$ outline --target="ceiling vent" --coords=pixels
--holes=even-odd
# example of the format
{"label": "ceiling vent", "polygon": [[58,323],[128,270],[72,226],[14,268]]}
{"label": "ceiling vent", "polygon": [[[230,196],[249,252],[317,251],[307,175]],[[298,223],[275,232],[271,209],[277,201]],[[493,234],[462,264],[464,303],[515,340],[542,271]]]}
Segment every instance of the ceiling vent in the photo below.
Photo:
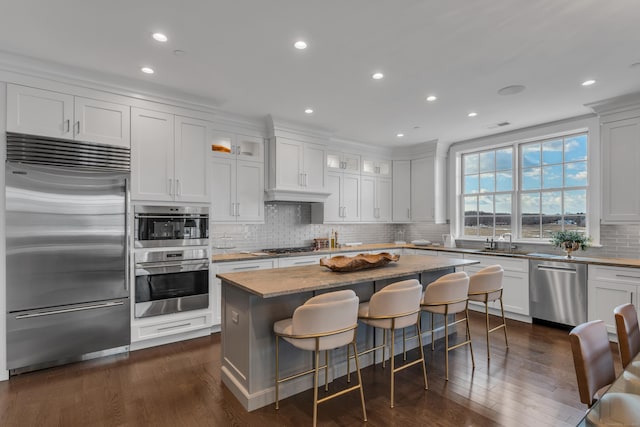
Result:
{"label": "ceiling vent", "polygon": [[500,127],[504,127],[510,125],[511,123],[507,121],[505,121],[503,122],[497,123],[489,126],[488,128],[491,129],[495,129]]}

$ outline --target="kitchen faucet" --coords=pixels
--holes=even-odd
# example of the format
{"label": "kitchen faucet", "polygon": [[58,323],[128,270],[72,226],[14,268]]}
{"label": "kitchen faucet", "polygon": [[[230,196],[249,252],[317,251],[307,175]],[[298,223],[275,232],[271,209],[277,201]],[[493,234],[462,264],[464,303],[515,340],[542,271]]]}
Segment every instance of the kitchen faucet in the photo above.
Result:
{"label": "kitchen faucet", "polygon": [[505,233],[501,234],[498,240],[501,241],[505,241],[505,236],[509,236],[509,240],[508,251],[511,255],[513,247],[512,242],[512,233]]}

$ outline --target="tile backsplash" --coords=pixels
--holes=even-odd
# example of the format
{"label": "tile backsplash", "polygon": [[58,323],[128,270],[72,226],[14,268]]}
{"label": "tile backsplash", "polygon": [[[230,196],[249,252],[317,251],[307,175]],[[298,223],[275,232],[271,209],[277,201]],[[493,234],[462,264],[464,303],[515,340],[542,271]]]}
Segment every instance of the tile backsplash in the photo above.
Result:
{"label": "tile backsplash", "polygon": [[[414,224],[311,224],[311,205],[303,203],[267,203],[265,207],[265,224],[213,224],[210,234],[214,254],[227,252],[252,251],[269,248],[312,246],[314,238],[329,236],[332,230],[337,230],[339,242],[388,243],[398,239],[398,231],[404,231],[404,241],[423,239],[442,243],[442,235],[449,232],[449,224],[438,225],[418,223]],[[636,259],[640,258],[640,224],[628,225],[601,225],[601,247],[593,247],[585,251],[579,251],[576,256],[628,258]],[[518,244],[518,250],[529,252],[538,252],[562,254],[562,250],[546,245]],[[481,242],[459,241],[458,245],[462,247],[482,247]],[[217,248],[226,246],[227,249]]]}

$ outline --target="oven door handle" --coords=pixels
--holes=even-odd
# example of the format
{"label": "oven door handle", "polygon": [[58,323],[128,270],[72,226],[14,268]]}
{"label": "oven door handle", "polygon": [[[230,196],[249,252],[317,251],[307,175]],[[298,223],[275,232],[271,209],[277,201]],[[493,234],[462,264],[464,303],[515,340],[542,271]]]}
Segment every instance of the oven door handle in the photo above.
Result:
{"label": "oven door handle", "polygon": [[177,272],[200,271],[209,269],[209,265],[208,260],[203,261],[199,260],[194,262],[165,262],[141,264],[136,264],[136,276],[149,275]]}

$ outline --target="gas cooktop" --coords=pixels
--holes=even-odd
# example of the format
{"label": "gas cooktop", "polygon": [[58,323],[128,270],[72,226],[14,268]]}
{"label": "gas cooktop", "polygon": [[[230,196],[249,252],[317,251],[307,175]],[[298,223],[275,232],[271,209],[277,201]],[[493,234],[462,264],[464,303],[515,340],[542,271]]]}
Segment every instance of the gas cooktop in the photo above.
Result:
{"label": "gas cooktop", "polygon": [[312,246],[308,246],[304,247],[296,247],[282,248],[278,248],[262,249],[261,251],[266,253],[281,254],[293,253],[302,252],[309,252],[314,251],[314,247]]}

